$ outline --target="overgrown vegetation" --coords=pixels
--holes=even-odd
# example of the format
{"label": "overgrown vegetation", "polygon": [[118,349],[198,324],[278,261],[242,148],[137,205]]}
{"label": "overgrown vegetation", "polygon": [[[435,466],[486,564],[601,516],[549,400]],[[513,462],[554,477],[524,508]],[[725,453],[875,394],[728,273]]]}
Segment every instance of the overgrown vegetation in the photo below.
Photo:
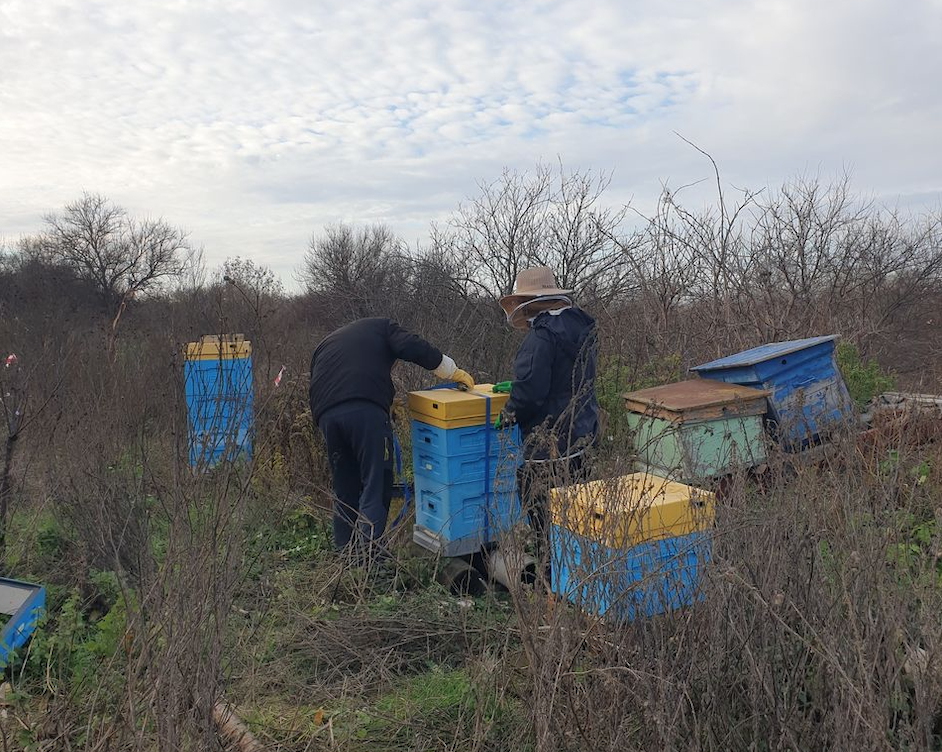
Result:
{"label": "overgrown vegetation", "polygon": [[[13,750],[224,750],[212,720],[215,704],[225,699],[268,749],[562,750],[939,749],[942,745],[941,456],[931,432],[879,431],[864,444],[851,434],[809,455],[772,454],[765,475],[730,479],[718,509],[713,554],[697,607],[626,624],[600,622],[524,587],[475,599],[455,597],[436,582],[437,562],[410,546],[408,525],[397,533],[395,568],[383,574],[346,569],[330,548],[329,487],[323,448],[306,407],[306,364],[317,338],[356,315],[391,315],[439,345],[483,382],[507,379],[517,341],[495,303],[527,263],[550,263],[598,322],[601,354],[598,393],[608,424],[596,474],[622,472],[629,450],[621,394],[684,377],[690,365],[767,341],[834,333],[842,336],[837,358],[858,407],[888,388],[939,391],[940,335],[920,312],[942,302],[942,241],[938,216],[908,220],[856,201],[845,183],[799,182],[695,213],[666,191],[651,218],[605,204],[606,176],[539,167],[534,173],[505,173],[434,229],[429,246],[412,250],[386,228],[333,227],[312,237],[300,294],[287,294],[266,268],[240,258],[209,274],[188,251],[185,235],[161,221],[159,238],[103,198],[89,195],[51,216],[45,229],[0,255],[0,359],[14,352],[18,359],[0,370],[9,462],[0,491],[7,517],[4,573],[47,585],[49,616],[13,665],[0,743]],[[244,332],[253,345],[256,421],[252,460],[198,474],[188,468],[180,346],[204,333]],[[114,278],[104,287],[68,250],[87,213],[91,229],[114,226],[106,257],[153,252],[159,276]],[[401,392],[428,384],[428,374],[401,366],[395,374]],[[408,478],[408,431],[399,424]]]}

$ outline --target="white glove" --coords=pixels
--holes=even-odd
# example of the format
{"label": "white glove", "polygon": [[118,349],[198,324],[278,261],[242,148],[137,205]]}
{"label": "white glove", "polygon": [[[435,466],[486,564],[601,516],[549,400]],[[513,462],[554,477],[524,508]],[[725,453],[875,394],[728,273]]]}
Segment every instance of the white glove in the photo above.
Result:
{"label": "white glove", "polygon": [[454,380],[461,386],[468,390],[473,389],[475,384],[473,378],[466,372],[458,368],[455,363],[450,357],[443,355],[442,363],[432,372],[439,378],[445,380]]}
{"label": "white glove", "polygon": [[451,379],[457,368],[455,361],[447,355],[443,355],[441,363],[433,372],[437,377],[443,380]]}

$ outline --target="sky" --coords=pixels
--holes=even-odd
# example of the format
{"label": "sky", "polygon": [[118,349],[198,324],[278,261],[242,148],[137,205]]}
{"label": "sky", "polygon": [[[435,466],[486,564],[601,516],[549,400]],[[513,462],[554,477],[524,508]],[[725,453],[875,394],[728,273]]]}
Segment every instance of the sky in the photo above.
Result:
{"label": "sky", "polygon": [[942,85],[942,0],[675,0],[669,3],[628,0],[276,0],[130,1],[0,0],[0,240],[10,242],[41,229],[43,216],[88,192],[98,192],[138,216],[159,217],[187,230],[211,267],[237,255],[271,267],[290,288],[311,235],[333,222],[385,223],[412,244],[426,239],[432,221],[442,221],[506,167],[525,171],[541,161],[612,172],[606,201],[648,211],[665,185],[675,187],[711,177],[710,165],[682,136],[713,155],[728,186],[762,189],[799,176],[850,173],[857,192],[916,213],[942,208]]}

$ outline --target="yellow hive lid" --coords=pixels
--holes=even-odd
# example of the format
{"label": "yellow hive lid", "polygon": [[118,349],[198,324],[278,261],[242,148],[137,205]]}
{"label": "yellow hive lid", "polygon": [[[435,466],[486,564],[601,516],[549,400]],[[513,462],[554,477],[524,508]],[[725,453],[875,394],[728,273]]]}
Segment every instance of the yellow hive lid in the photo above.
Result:
{"label": "yellow hive lid", "polygon": [[421,421],[444,428],[454,428],[482,424],[485,418],[486,404],[485,396],[490,397],[490,410],[492,422],[496,418],[510,396],[504,393],[492,393],[493,384],[478,384],[472,391],[466,392],[451,388],[422,390],[409,393],[408,404],[412,417]]}
{"label": "yellow hive lid", "polygon": [[713,524],[715,500],[713,493],[647,473],[639,472],[617,478],[552,489],[550,493],[550,513],[553,522],[589,539],[596,540],[611,548],[626,548],[648,541],[685,535],[708,528]]}
{"label": "yellow hive lid", "polygon": [[215,335],[203,335],[199,341],[187,343],[185,347],[185,359],[190,360],[212,360],[246,358],[251,355],[251,343],[241,334]]}

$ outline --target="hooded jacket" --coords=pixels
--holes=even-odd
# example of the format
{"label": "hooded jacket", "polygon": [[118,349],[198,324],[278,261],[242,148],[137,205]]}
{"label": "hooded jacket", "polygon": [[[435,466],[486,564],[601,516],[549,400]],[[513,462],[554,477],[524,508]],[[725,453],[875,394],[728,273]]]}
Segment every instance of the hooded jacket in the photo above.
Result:
{"label": "hooded jacket", "polygon": [[514,380],[505,411],[513,415],[520,428],[527,446],[527,459],[563,458],[578,452],[595,442],[598,431],[598,408],[595,391],[597,349],[594,319],[580,309],[571,307],[557,313],[545,312],[537,316],[517,353],[514,365]]}

